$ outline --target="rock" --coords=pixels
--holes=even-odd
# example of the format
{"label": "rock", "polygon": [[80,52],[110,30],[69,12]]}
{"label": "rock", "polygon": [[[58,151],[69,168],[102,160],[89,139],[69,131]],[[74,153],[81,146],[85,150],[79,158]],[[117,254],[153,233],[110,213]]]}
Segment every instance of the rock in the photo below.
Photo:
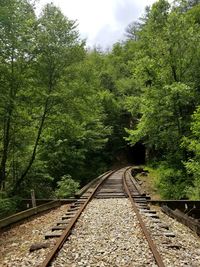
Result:
{"label": "rock", "polygon": [[167,248],[172,249],[180,249],[182,247],[179,245],[175,244],[174,244],[167,245]]}
{"label": "rock", "polygon": [[159,226],[159,227],[164,229],[169,230],[169,226],[166,224],[162,223],[157,225]]}
{"label": "rock", "polygon": [[175,234],[172,232],[164,232],[164,235],[167,237],[175,237]]}
{"label": "rock", "polygon": [[31,252],[36,251],[34,250],[38,250],[44,248],[49,248],[50,246],[50,244],[48,243],[34,243],[36,244],[32,244],[29,250]]}

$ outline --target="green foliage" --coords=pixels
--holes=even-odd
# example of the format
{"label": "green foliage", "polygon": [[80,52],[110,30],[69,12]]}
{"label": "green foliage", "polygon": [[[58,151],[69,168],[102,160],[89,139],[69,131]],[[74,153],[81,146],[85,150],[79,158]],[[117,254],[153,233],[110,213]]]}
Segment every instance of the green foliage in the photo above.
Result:
{"label": "green foliage", "polygon": [[158,176],[159,177],[156,181],[156,186],[158,189],[160,194],[163,199],[177,199],[186,198],[186,187],[188,183],[187,177],[183,171],[175,168],[171,168],[167,166],[169,165],[167,164],[160,163],[160,165],[158,169],[157,168]]}
{"label": "green foliage", "polygon": [[0,80],[1,84],[0,99],[0,189],[11,196],[16,195],[28,197],[31,189],[35,189],[37,197],[54,197],[56,185],[61,181],[57,193],[62,195],[71,190],[71,179],[83,185],[113,163],[127,146],[127,141],[131,146],[138,142],[145,144],[149,161],[165,161],[165,165],[161,164],[158,185],[164,197],[174,197],[181,198],[187,194],[190,198],[198,197],[200,153],[199,142],[199,131],[200,112],[197,108],[200,104],[200,56],[199,1],[187,0],[178,0],[171,4],[165,0],[159,0],[146,10],[143,18],[130,24],[127,29],[128,39],[122,43],[116,43],[110,52],[105,52],[95,49],[87,52],[84,41],[80,39],[76,23],[63,15],[60,9],[51,4],[47,4],[38,18],[35,14],[34,7],[28,0],[2,0],[0,12]]}
{"label": "green foliage", "polygon": [[56,189],[56,196],[59,198],[65,198],[74,196],[75,192],[77,191],[79,187],[79,183],[74,181],[69,175],[64,175],[61,179],[57,184],[58,185],[58,189]]}
{"label": "green foliage", "polygon": [[[159,0],[150,8],[142,26],[138,33],[139,37],[132,45],[136,48],[136,52],[132,59],[135,64],[132,64],[132,75],[131,79],[135,78],[135,84],[140,88],[138,95],[134,94],[127,98],[127,107],[131,112],[133,119],[132,127],[127,127],[128,137],[125,138],[132,146],[139,141],[144,143],[147,150],[148,160],[158,162],[165,161],[165,164],[160,163],[158,188],[164,198],[179,198],[189,196],[191,199],[191,189],[192,183],[195,184],[192,188],[198,191],[197,186],[199,178],[193,178],[199,175],[194,173],[197,164],[196,155],[194,158],[195,151],[190,148],[195,145],[194,140],[188,144],[188,137],[191,141],[190,135],[192,130],[194,136],[194,124],[191,125],[191,116],[199,102],[199,81],[200,83],[199,69],[200,49],[199,43],[200,39],[200,32],[197,17],[198,9],[198,5],[184,1],[178,1],[170,6],[168,2],[163,0]],[[182,145],[184,135],[188,145]],[[186,170],[191,174],[189,180]],[[134,45],[137,40],[138,46]],[[187,161],[184,166],[183,161]]]}
{"label": "green foliage", "polygon": [[174,83],[171,85],[167,85],[163,87],[163,89],[151,87],[144,92],[142,101],[141,106],[142,117],[141,117],[136,130],[127,130],[129,134],[128,140],[133,144],[144,138],[150,147],[155,145],[158,150],[166,149],[168,151],[174,151],[175,145],[180,142],[180,138],[183,134],[188,128],[188,124],[186,119],[187,113],[187,109],[190,105],[194,98],[194,91],[185,84],[178,83]]}
{"label": "green foliage", "polygon": [[187,188],[190,182],[190,180],[189,176],[185,173],[184,169],[178,169],[175,167],[169,167],[169,163],[167,162],[161,161],[163,162],[158,162],[156,163],[154,162],[150,164],[145,167],[145,170],[148,170],[150,176],[146,179],[151,179],[152,186],[157,194],[162,198],[160,199],[181,199],[188,198],[188,191],[187,193],[188,188]]}
{"label": "green foliage", "polygon": [[19,197],[7,198],[9,197],[5,194],[7,193],[1,193],[0,196],[0,219],[2,219],[11,215],[19,211],[20,210],[21,202],[21,198]]}
{"label": "green foliage", "polygon": [[8,198],[4,199],[0,199],[0,219],[2,219],[16,212],[16,203],[10,199]]}
{"label": "green foliage", "polygon": [[[0,79],[3,86],[0,95],[0,188],[7,191],[11,196],[19,194],[24,197],[28,197],[32,188],[36,191],[37,197],[53,197],[56,184],[66,173],[72,175],[74,179],[81,180],[83,184],[99,171],[95,164],[99,163],[101,169],[103,164],[99,158],[111,132],[111,126],[103,124],[106,117],[100,93],[102,89],[98,70],[92,67],[101,63],[101,55],[88,55],[84,47],[85,43],[79,37],[76,22],[65,17],[60,10],[52,4],[47,4],[38,19],[34,13],[34,8],[27,0],[14,0],[10,1],[4,0],[0,11],[1,41],[0,39],[1,57],[0,66],[1,74]],[[93,169],[84,177],[89,165]]]}
{"label": "green foliage", "polygon": [[187,185],[186,191],[189,198],[190,199],[195,200],[199,200],[200,198],[200,174],[199,176],[200,168],[200,163],[195,156],[195,160],[191,159],[186,162],[185,164],[188,174],[191,178],[191,185]]}
{"label": "green foliage", "polygon": [[192,117],[191,130],[191,135],[188,137],[184,137],[183,139],[182,146],[186,148],[189,153],[189,155],[188,160],[184,162],[188,175],[189,175],[191,180],[191,184],[187,186],[187,191],[188,197],[194,200],[196,200],[200,198],[200,107],[198,107],[196,111],[193,115]]}

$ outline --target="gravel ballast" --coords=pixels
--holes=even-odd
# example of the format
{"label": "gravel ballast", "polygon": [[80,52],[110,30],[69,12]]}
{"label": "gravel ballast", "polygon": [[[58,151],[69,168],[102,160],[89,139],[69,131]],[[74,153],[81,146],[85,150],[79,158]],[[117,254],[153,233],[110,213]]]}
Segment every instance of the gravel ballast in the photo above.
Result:
{"label": "gravel ballast", "polygon": [[58,256],[52,265],[55,267],[67,266],[74,267],[78,266],[97,267],[109,267],[113,266],[128,267],[135,266],[133,267],[157,266],[154,260],[151,252],[138,224],[137,220],[130,203],[128,199],[95,199],[91,201],[83,214],[80,218],[68,241],[64,245]]}
{"label": "gravel ballast", "polygon": [[[53,267],[109,267],[140,267],[157,266],[150,250],[141,230],[129,200],[124,198],[119,199],[95,199],[91,201],[76,224],[68,240],[64,245],[57,258],[52,264]],[[49,230],[62,216],[67,211],[67,206],[63,206],[58,209],[14,227],[0,235],[0,267],[25,267],[29,266],[38,267],[43,261],[57,239],[53,239],[45,241],[44,236]],[[161,255],[166,267],[200,267],[200,238],[193,233],[190,229],[170,218],[161,212],[159,207],[152,206],[151,210],[156,210],[159,217],[156,219],[141,211],[142,216]],[[50,243],[50,248],[42,249],[30,253],[29,249],[32,244],[37,242],[46,242]],[[162,226],[168,226],[168,229]],[[169,232],[169,236],[165,235]]]}
{"label": "gravel ballast", "polygon": [[[67,205],[63,205],[60,207],[45,213],[46,214],[41,215],[37,215],[27,220],[21,224],[12,226],[10,230],[5,231],[0,234],[0,267],[29,267],[37,266],[43,261],[47,254],[55,243],[56,239],[55,238],[47,241],[44,238],[45,235],[49,230],[66,212],[69,206]],[[36,243],[44,243],[49,245],[49,248],[41,249],[30,253],[29,250],[32,244]]]}
{"label": "gravel ballast", "polygon": [[[143,217],[150,231],[153,233],[152,236],[161,254],[166,267],[180,267],[184,266],[193,267],[200,267],[200,238],[194,232],[184,225],[180,223],[161,212],[160,208],[153,205],[151,209],[157,211],[157,215],[159,216],[160,221],[169,227],[169,231],[159,227],[159,223],[154,223],[154,220],[143,215]],[[174,234],[174,237],[166,237],[165,234],[169,232]]]}

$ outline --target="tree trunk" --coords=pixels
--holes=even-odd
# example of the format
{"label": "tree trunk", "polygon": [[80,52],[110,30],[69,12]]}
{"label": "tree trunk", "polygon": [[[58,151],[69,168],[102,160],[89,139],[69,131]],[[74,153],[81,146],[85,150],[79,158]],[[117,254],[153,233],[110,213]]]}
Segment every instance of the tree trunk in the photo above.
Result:
{"label": "tree trunk", "polygon": [[3,145],[3,150],[1,162],[0,167],[0,186],[2,190],[3,190],[5,186],[6,174],[6,165],[8,154],[8,149],[10,141],[10,114],[7,121],[5,122],[4,127]]}
{"label": "tree trunk", "polygon": [[33,163],[35,159],[36,154],[38,145],[39,143],[43,128],[46,117],[48,110],[49,97],[48,96],[45,102],[43,114],[42,116],[38,130],[37,135],[34,146],[31,157],[28,164],[26,168],[19,179],[16,183],[16,184],[13,191],[16,191],[17,189],[17,187],[19,187],[28,173],[31,168]]}
{"label": "tree trunk", "polygon": [[10,135],[11,119],[13,111],[14,106],[14,102],[16,94],[16,87],[14,90],[14,52],[12,51],[11,71],[11,77],[10,86],[9,99],[8,110],[5,109],[5,118],[4,125],[3,144],[3,150],[1,162],[0,167],[0,189],[2,189],[2,191],[5,187],[6,173],[6,165],[8,156],[8,152],[10,140]]}
{"label": "tree trunk", "polygon": [[23,172],[20,178],[17,180],[12,192],[15,193],[22,183],[30,170],[35,159],[36,155],[37,149],[40,139],[42,133],[45,120],[48,112],[49,106],[50,95],[53,89],[53,74],[54,70],[49,73],[48,93],[48,95],[45,101],[44,108],[41,120],[39,126],[38,130],[37,135],[33,149],[31,157],[28,164],[26,168]]}
{"label": "tree trunk", "polygon": [[175,82],[178,82],[178,80],[175,66],[173,65],[171,65],[172,73],[173,77]]}

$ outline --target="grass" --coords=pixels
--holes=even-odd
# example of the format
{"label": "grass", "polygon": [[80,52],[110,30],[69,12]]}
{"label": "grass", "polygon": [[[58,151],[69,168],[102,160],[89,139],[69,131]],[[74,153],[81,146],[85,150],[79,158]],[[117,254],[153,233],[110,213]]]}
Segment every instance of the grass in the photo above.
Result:
{"label": "grass", "polygon": [[150,195],[152,200],[160,200],[161,198],[160,194],[159,193],[158,189],[156,185],[158,183],[159,177],[158,172],[154,169],[148,166],[143,166],[143,169],[149,172],[145,174],[145,175],[141,173],[137,174],[136,177],[137,178],[143,182],[142,186],[146,193]]}

